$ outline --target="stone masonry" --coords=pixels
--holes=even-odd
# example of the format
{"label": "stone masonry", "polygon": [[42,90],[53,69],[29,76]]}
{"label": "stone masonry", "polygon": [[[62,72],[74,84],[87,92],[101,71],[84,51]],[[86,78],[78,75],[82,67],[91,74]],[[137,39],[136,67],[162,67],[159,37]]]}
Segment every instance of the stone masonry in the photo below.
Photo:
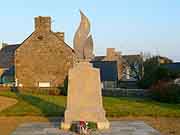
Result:
{"label": "stone masonry", "polygon": [[16,51],[15,54],[15,76],[17,85],[23,87],[39,87],[39,83],[44,82],[49,83],[51,88],[52,87],[56,87],[63,84],[64,81],[67,76],[69,68],[73,66],[74,52],[72,48],[67,45],[64,41],[64,33],[60,32],[52,32],[51,29],[51,18],[49,17],[42,17],[40,16],[35,18],[35,30],[20,46]]}

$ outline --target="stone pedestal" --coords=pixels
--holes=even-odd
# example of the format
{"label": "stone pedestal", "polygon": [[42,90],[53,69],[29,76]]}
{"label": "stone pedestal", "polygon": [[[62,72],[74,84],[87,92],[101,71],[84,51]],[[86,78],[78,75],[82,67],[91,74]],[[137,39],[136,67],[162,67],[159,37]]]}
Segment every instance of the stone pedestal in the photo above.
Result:
{"label": "stone pedestal", "polygon": [[65,129],[69,129],[73,121],[88,121],[97,123],[98,129],[105,129],[109,128],[109,123],[105,116],[105,112],[103,108],[101,89],[100,73],[99,69],[95,68],[93,68],[91,63],[87,62],[81,62],[76,65],[76,66],[71,69],[70,68],[68,79],[68,88],[67,105],[65,113],[65,118],[63,123],[61,123],[61,128]]}

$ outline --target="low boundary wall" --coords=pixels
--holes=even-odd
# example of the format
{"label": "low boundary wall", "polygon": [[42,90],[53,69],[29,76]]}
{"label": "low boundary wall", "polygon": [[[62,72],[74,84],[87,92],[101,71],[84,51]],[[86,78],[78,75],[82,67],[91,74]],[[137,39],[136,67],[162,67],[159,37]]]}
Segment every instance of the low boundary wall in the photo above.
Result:
{"label": "low boundary wall", "polygon": [[104,88],[102,91],[102,95],[105,96],[111,96],[118,97],[122,96],[127,97],[132,97],[130,96],[135,97],[146,97],[151,95],[149,94],[151,94],[149,90],[145,89],[131,89],[117,88]]}

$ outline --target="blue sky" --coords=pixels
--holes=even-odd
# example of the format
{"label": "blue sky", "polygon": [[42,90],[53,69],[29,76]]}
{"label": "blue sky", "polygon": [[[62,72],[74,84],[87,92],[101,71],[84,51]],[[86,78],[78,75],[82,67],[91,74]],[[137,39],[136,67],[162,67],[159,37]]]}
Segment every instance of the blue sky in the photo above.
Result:
{"label": "blue sky", "polygon": [[134,54],[142,52],[149,52],[153,54],[159,54],[165,56],[167,56],[176,61],[180,61],[180,0],[28,0],[1,0],[0,15],[0,40],[9,43],[20,43],[29,35],[30,35],[34,28],[34,16],[51,16],[53,21],[53,31],[65,31],[65,41],[71,46],[73,46],[73,40],[74,34],[79,24],[80,19],[79,10],[80,9],[87,15],[91,22],[92,26],[91,31],[93,35],[96,56],[105,54],[107,47],[113,47],[122,52],[122,54]]}

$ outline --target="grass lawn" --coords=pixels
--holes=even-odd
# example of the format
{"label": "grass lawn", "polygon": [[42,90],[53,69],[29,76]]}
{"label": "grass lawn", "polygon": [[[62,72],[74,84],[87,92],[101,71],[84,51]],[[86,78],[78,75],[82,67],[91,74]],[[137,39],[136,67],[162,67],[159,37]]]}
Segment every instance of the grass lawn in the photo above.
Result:
{"label": "grass lawn", "polygon": [[[103,99],[104,107],[106,111],[108,117],[113,118],[113,117],[117,118],[123,116],[144,116],[163,117],[180,117],[180,104],[169,104],[161,103],[147,99],[133,98],[117,97],[119,98],[113,97],[104,97]],[[64,96],[55,96],[41,95],[26,93],[15,94],[15,93],[7,91],[0,91],[0,96],[4,96],[9,97],[16,98],[19,102],[13,106],[8,108],[5,110],[0,112],[0,116],[63,116],[65,108],[66,102],[66,97]]]}
{"label": "grass lawn", "polygon": [[[161,103],[146,99],[134,98],[127,98],[121,97],[117,98],[113,97],[104,97],[103,99],[104,107],[106,111],[107,115],[110,120],[140,120],[144,121],[161,132],[164,135],[180,135],[180,104],[169,104]],[[0,91],[0,96],[10,97],[18,100],[18,103],[0,112],[0,130],[3,135],[8,135],[20,124],[28,122],[39,121],[37,122],[44,121],[49,121],[50,116],[59,116],[57,117],[63,116],[65,108],[66,102],[66,96],[53,96],[41,95],[26,93],[16,94],[12,92],[6,91]]]}

